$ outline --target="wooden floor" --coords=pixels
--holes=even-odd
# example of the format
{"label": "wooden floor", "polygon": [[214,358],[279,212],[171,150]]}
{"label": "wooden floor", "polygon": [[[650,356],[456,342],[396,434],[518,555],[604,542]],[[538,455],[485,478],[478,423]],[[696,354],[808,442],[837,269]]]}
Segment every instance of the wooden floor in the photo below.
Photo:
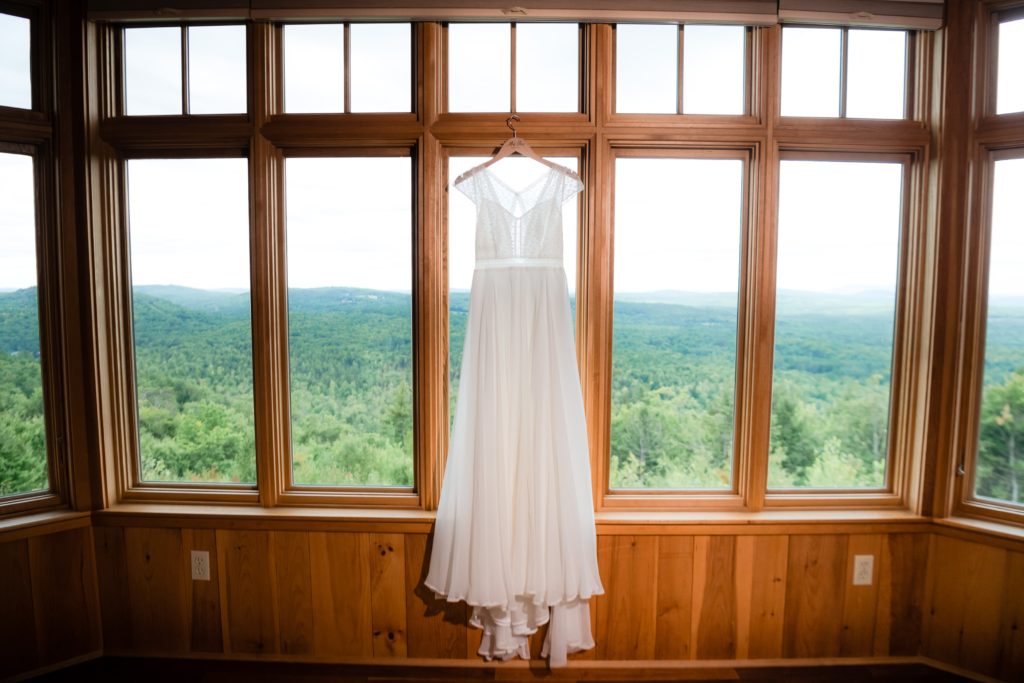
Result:
{"label": "wooden floor", "polygon": [[138,681],[142,683],[179,683],[186,681],[197,683],[268,683],[282,681],[296,681],[300,683],[396,683],[412,681],[501,680],[603,681],[607,683],[633,680],[656,681],[743,681],[749,683],[780,683],[792,681],[799,683],[876,683],[931,682],[948,683],[971,680],[922,664],[750,668],[680,669],[568,669],[553,672],[543,667],[435,668],[404,666],[361,666],[268,662],[244,662],[105,657],[62,670],[32,680],[59,683],[90,681]]}

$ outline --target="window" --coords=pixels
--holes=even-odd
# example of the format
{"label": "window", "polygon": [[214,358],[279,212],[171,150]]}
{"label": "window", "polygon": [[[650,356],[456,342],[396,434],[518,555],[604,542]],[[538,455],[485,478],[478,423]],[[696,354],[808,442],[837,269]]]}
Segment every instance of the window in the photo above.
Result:
{"label": "window", "polygon": [[413,487],[412,227],[410,159],[393,157],[287,158],[286,172],[288,307],[290,371],[292,478],[296,485]]}
{"label": "window", "polygon": [[381,24],[291,24],[284,26],[285,111],[289,113],[411,112],[412,90],[411,26],[407,23]]}
{"label": "window", "polygon": [[[109,420],[119,496],[129,500],[436,509],[458,387],[475,256],[475,207],[450,184],[506,141],[508,112],[525,112],[520,132],[540,154],[580,171],[586,190],[564,206],[563,250],[598,507],[603,510],[906,506],[913,436],[926,427],[913,403],[920,370],[906,358],[917,348],[912,309],[924,300],[924,176],[931,131],[904,121],[909,67],[926,63],[932,40],[916,45],[923,61],[909,59],[910,33],[827,28],[830,84],[805,89],[828,90],[831,116],[895,116],[856,126],[774,124],[760,113],[779,111],[787,94],[765,80],[791,62],[802,33],[761,27],[547,21],[449,22],[326,21],[276,14],[274,21],[174,25],[161,41],[131,42],[169,27],[97,23],[99,40],[119,62],[99,71],[119,99],[97,129],[112,160],[97,182],[109,198],[91,244],[101,244],[95,306],[110,306],[111,368],[92,368],[107,383],[95,390],[136,408]],[[202,97],[188,65],[220,63],[197,29],[239,28],[252,42],[244,52],[246,116],[215,118],[228,105],[210,104],[201,122],[187,120]],[[512,157],[493,167],[513,187],[533,181],[537,164]],[[132,122],[133,92],[175,112]],[[131,76],[131,60],[147,50],[154,75]],[[821,350],[821,319],[845,334]],[[203,89],[214,99],[216,69]]]}
{"label": "window", "polygon": [[788,116],[898,119],[906,116],[907,32],[884,30],[787,27],[783,28],[781,115]]}
{"label": "window", "polygon": [[161,115],[242,113],[246,112],[246,28],[240,25],[211,25],[205,26],[128,28],[123,30],[124,51],[125,113],[129,115]]}
{"label": "window", "polygon": [[997,95],[996,114],[1003,114],[1024,111],[1024,17],[1002,21],[998,24],[997,47],[997,76],[996,91]]}
{"label": "window", "polygon": [[1024,158],[1018,150],[1015,157],[997,159],[993,163],[993,177],[988,254],[987,303],[986,311],[980,412],[973,480],[973,496],[1024,507],[1024,278],[1024,203],[1020,191],[1024,184]]}
{"label": "window", "polygon": [[49,486],[41,359],[36,247],[33,159],[27,155],[0,152],[0,267],[0,497],[47,490]]}
{"label": "window", "polygon": [[31,48],[31,21],[27,18],[0,13],[0,33],[4,38],[0,45],[0,106],[14,107],[28,109],[32,107]]}
{"label": "window", "polygon": [[128,161],[127,173],[139,466],[140,482],[211,482],[252,484],[256,482],[249,254],[248,171],[246,159],[165,159]]}
{"label": "window", "polygon": [[529,24],[452,24],[447,27],[448,112],[578,112],[580,108],[580,27],[576,24],[545,23]]}
{"label": "window", "polygon": [[610,488],[730,489],[733,482],[733,460],[738,289],[744,199],[743,160],[706,158],[619,158],[615,162],[614,294],[611,414]]}
{"label": "window", "polygon": [[769,471],[769,489],[824,488],[885,488],[888,458],[891,381],[903,194],[904,165],[896,163],[783,159],[780,174],[773,381]]}
{"label": "window", "polygon": [[616,113],[677,114],[713,114],[740,115],[746,113],[746,62],[747,31],[743,26],[619,24],[616,28]]}

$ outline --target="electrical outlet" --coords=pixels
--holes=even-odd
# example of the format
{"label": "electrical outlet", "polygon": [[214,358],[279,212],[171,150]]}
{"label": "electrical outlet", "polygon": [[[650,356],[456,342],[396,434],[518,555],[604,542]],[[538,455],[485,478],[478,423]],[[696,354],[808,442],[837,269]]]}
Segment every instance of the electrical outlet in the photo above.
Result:
{"label": "electrical outlet", "polygon": [[210,571],[209,552],[205,551],[191,550],[191,572],[193,580],[210,581]]}
{"label": "electrical outlet", "polygon": [[873,571],[874,555],[854,555],[853,585],[860,586],[870,586],[873,582]]}

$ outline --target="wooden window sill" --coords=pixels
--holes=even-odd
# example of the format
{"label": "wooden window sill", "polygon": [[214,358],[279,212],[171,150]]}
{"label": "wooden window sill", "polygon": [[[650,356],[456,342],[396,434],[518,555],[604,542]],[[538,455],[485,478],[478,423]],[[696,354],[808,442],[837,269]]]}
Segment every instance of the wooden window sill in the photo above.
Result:
{"label": "wooden window sill", "polygon": [[0,518],[0,543],[12,541],[27,537],[48,534],[69,529],[90,526],[90,511],[74,511],[63,509],[32,513],[13,515],[8,517]]}
{"label": "wooden window sill", "polygon": [[948,518],[936,518],[932,520],[939,532],[969,540],[978,541],[980,536],[1001,541],[999,545],[1015,550],[1021,550],[1021,546],[1024,545],[1024,527],[1014,525],[1008,523],[964,517],[950,517]]}
{"label": "wooden window sill", "polygon": [[[93,513],[94,523],[100,526],[144,526],[297,530],[376,531],[427,533],[431,530],[436,512],[406,509],[230,506],[174,504],[123,503]],[[930,519],[902,510],[798,510],[793,511],[732,512],[728,511],[614,511],[596,513],[598,534],[713,534],[840,533],[915,532],[926,531]]]}

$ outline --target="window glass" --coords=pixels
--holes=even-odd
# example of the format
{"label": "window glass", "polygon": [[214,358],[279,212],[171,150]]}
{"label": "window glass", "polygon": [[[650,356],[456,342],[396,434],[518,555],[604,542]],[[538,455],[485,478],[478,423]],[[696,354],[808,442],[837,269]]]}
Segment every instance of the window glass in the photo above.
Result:
{"label": "window glass", "polygon": [[743,163],[738,160],[667,158],[618,158],[615,167],[614,286],[610,485],[615,488],[723,489],[732,486],[738,289],[744,184]]}
{"label": "window glass", "polygon": [[542,23],[521,23],[516,25],[516,111],[573,112],[579,111],[579,28],[578,24]]}
{"label": "window glass", "polygon": [[996,160],[994,174],[984,368],[977,461],[974,481],[975,495],[1018,504],[1024,503],[1024,373],[1024,195],[1020,192],[1024,184],[1024,158]]}
{"label": "window glass", "polygon": [[136,28],[124,29],[124,65],[126,114],[131,115],[182,115],[182,90],[181,29],[176,27]]}
{"label": "window glass", "polygon": [[[469,296],[475,265],[475,244],[476,208],[471,200],[451,185],[461,174],[487,159],[479,157],[451,157],[449,161],[448,218],[449,333],[449,423],[453,420],[458,388],[469,303]],[[563,230],[563,261],[573,318],[575,321],[575,294],[579,221],[578,201],[570,201],[563,204],[562,212]],[[513,188],[525,187],[547,168],[533,160],[522,157],[509,157],[489,167],[497,176]],[[578,172],[577,157],[546,157],[555,162]]]}
{"label": "window glass", "polygon": [[887,464],[891,374],[901,218],[903,165],[896,163],[875,163],[785,160],[781,162],[778,225],[776,314],[769,472],[769,488],[883,488]]}
{"label": "window glass", "polygon": [[850,29],[848,35],[847,116],[853,118],[879,118],[896,119],[903,118],[905,114],[906,53],[907,35],[905,31],[867,30]]}
{"label": "window glass", "polygon": [[678,38],[679,26],[673,25],[618,24],[616,28],[616,82],[616,113],[677,113]]}
{"label": "window glass", "polygon": [[996,114],[1024,111],[1024,18],[1011,21],[1004,21],[999,24],[998,41],[997,83],[996,87],[997,95]]}
{"label": "window glass", "polygon": [[188,28],[188,53],[189,114],[243,113],[247,110],[246,95],[246,28],[240,25],[194,26]]}
{"label": "window glass", "polygon": [[413,486],[412,319],[412,171],[410,158],[353,158],[288,158],[286,168],[289,340],[293,479],[298,485]]}
{"label": "window glass", "polygon": [[836,117],[840,115],[841,29],[783,27],[782,52],[781,115],[786,116]]}
{"label": "window glass", "polygon": [[30,19],[0,13],[0,35],[3,39],[0,43],[0,106],[7,106],[29,109],[32,105],[31,78]]}
{"label": "window glass", "polygon": [[683,42],[683,114],[696,114],[741,115],[745,109],[745,59],[746,29],[740,26],[688,25],[684,27]]}
{"label": "window glass", "polygon": [[488,24],[453,24],[448,25],[448,110],[452,112],[505,112],[510,110],[511,46],[511,25],[506,23]]}
{"label": "window glass", "polygon": [[41,367],[38,307],[33,162],[31,156],[0,153],[0,285],[0,496],[48,489],[47,459]]}
{"label": "window glass", "polygon": [[255,483],[252,346],[249,261],[248,168],[246,159],[162,159],[127,161],[127,175],[136,385],[142,480],[155,481]]}
{"label": "window glass", "polygon": [[290,113],[344,112],[344,24],[297,24],[284,26],[284,109]]}
{"label": "window glass", "polygon": [[411,25],[407,23],[389,24],[352,24],[350,28],[351,84],[351,112],[411,112]]}

